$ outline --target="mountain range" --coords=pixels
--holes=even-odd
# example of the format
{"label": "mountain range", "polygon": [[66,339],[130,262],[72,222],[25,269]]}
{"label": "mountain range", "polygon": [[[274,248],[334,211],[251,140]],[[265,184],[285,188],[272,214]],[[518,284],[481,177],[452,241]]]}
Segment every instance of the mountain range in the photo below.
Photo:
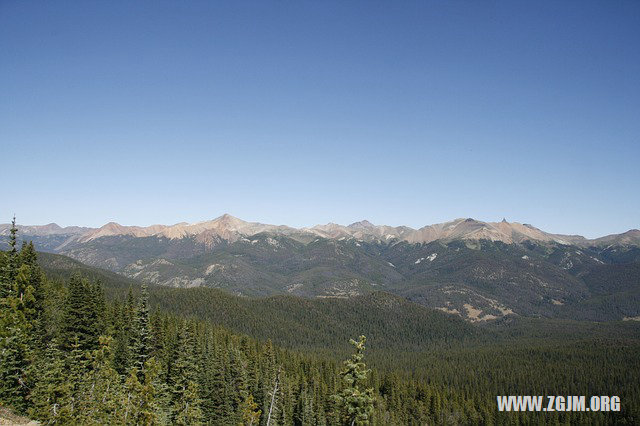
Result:
{"label": "mountain range", "polygon": [[[281,225],[273,225],[244,221],[225,213],[216,219],[194,223],[184,222],[172,225],[126,226],[114,222],[110,222],[98,228],[92,228],[75,226],[61,227],[54,223],[41,226],[17,226],[24,235],[44,237],[58,236],[67,238],[55,249],[61,249],[66,245],[73,242],[88,242],[102,237],[117,236],[151,237],[178,239],[195,236],[201,242],[212,242],[218,240],[235,241],[243,237],[264,233],[283,235],[302,241],[306,241],[313,236],[317,236],[330,239],[353,238],[365,241],[404,241],[412,243],[427,243],[438,240],[479,240],[500,241],[507,244],[518,243],[529,240],[586,246],[608,244],[640,244],[640,230],[634,229],[621,234],[614,234],[595,239],[588,239],[582,236],[547,233],[529,224],[522,224],[515,222],[508,222],[504,219],[500,222],[485,222],[469,218],[460,218],[448,222],[430,225],[417,229],[406,226],[397,226],[375,225],[365,220],[346,226],[333,223],[305,228],[297,228]],[[7,235],[11,224],[0,224],[0,235]]]}
{"label": "mountain range", "polygon": [[[109,223],[99,228],[61,227],[55,224],[18,227],[21,238],[33,241],[39,251],[61,254],[91,266],[107,269],[127,277],[154,285],[174,287],[216,287],[238,295],[257,296],[287,294],[316,298],[347,298],[379,291],[385,291],[474,322],[496,321],[514,316],[549,317],[595,320],[635,320],[640,316],[640,230],[635,230],[595,239],[548,233],[528,224],[502,222],[485,222],[469,218],[419,228],[383,226],[363,221],[346,226],[333,223],[302,228],[247,222],[226,214],[210,221],[141,227]],[[8,236],[10,225],[0,225],[0,239]]]}

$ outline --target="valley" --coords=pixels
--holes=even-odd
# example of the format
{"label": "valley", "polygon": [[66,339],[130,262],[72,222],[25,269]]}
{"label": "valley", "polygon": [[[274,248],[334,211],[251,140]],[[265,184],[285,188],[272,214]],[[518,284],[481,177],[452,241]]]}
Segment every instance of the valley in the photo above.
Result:
{"label": "valley", "polygon": [[[367,358],[379,374],[390,374],[382,382],[400,383],[406,380],[426,383],[451,398],[459,398],[461,393],[475,395],[466,402],[482,407],[506,389],[516,394],[604,394],[615,392],[624,396],[626,416],[588,416],[578,413],[540,416],[528,412],[525,417],[498,415],[494,417],[489,407],[479,415],[492,418],[499,424],[550,422],[563,419],[576,423],[603,422],[634,418],[640,400],[633,377],[640,377],[636,360],[640,345],[640,323],[633,321],[616,321],[596,322],[508,315],[498,320],[473,322],[429,308],[389,293],[378,291],[347,298],[306,298],[290,295],[253,297],[239,296],[220,289],[204,287],[180,288],[159,286],[150,288],[150,304],[155,311],[203,321],[263,341],[271,341],[279,347],[301,352],[319,359],[339,360],[349,354],[349,337],[362,332],[368,337],[369,346]],[[39,261],[47,275],[56,280],[67,281],[75,272],[102,282],[107,298],[125,303],[129,293],[140,294],[140,282],[109,271],[87,266],[61,255],[41,253]]]}

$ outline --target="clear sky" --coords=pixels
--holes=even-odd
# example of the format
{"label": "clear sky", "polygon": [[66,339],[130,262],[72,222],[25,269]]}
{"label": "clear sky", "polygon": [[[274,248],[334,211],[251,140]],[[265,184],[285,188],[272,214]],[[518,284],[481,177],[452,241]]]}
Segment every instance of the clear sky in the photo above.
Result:
{"label": "clear sky", "polygon": [[0,130],[2,186],[0,222],[7,222],[15,212],[19,223],[99,226],[111,220],[130,225],[207,220],[226,212],[247,220],[302,226],[331,222],[347,224],[365,218],[377,224],[420,226],[461,217],[531,223],[547,231],[597,236],[640,227],[640,1],[400,1],[240,1],[32,1],[0,0]]}

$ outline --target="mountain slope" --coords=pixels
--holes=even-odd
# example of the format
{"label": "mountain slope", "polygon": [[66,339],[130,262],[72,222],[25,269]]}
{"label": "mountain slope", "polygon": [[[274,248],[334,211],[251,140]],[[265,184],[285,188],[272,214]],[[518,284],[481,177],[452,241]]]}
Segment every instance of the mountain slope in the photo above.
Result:
{"label": "mountain slope", "polygon": [[[430,350],[437,346],[468,342],[473,345],[479,342],[511,341],[523,337],[559,341],[570,339],[605,338],[615,335],[620,338],[639,339],[640,324],[633,322],[618,322],[602,323],[569,321],[561,319],[533,319],[520,316],[510,316],[498,321],[472,325],[453,316],[427,308],[385,292],[373,292],[366,295],[343,299],[334,298],[310,299],[287,295],[256,298],[239,297],[218,289],[204,288],[183,289],[179,288],[150,287],[152,307],[184,316],[210,320],[214,323],[262,339],[269,338],[289,347],[312,347],[316,350],[325,347],[344,346],[349,337],[364,331],[375,348],[414,351]],[[98,268],[89,267],[64,256],[39,253],[39,261],[48,276],[67,280],[74,272],[101,281],[108,297],[123,299],[131,288],[137,294],[141,282]]]}
{"label": "mountain slope", "polygon": [[580,237],[548,234],[532,226],[506,222],[488,223],[466,218],[415,230],[407,227],[376,226],[364,220],[347,226],[331,224],[302,229],[246,222],[227,214],[211,221],[168,226],[126,227],[113,223],[88,231],[78,228],[61,228],[56,225],[21,228],[25,239],[33,238],[37,248],[67,255],[88,265],[108,269],[124,276],[159,286],[221,288],[238,295],[261,296],[284,294],[322,298],[347,298],[382,290],[475,322],[495,320],[510,315],[604,320],[634,318],[640,316],[640,247],[635,245],[638,230],[590,241]]}
{"label": "mountain slope", "polygon": [[[482,331],[457,318],[424,307],[388,293],[378,292],[346,299],[309,299],[292,296],[275,296],[263,298],[253,298],[239,297],[218,289],[202,288],[184,289],[178,288],[156,287],[150,289],[151,305],[166,312],[208,320],[236,331],[262,339],[269,338],[281,344],[293,347],[312,347],[318,349],[325,347],[345,347],[350,337],[365,333],[372,344],[381,349],[394,348],[410,351],[423,350],[432,344],[469,339],[492,333]],[[130,288],[137,292],[140,286],[140,282],[97,268],[89,267],[64,256],[39,253],[39,263],[50,278],[68,279],[75,272],[94,280],[99,280],[110,297],[122,298]]]}

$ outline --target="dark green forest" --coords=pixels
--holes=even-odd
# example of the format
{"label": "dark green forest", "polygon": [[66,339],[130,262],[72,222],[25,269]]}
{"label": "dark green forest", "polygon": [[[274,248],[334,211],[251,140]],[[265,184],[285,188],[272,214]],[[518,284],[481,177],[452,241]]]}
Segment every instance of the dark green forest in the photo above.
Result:
{"label": "dark green forest", "polygon": [[[519,318],[478,326],[381,292],[345,300],[303,299],[294,297],[242,298],[214,289],[147,288],[115,274],[82,266],[61,256],[48,255],[44,269],[32,244],[18,246],[14,227],[7,251],[0,252],[0,405],[46,424],[318,425],[533,424],[638,424],[640,420],[640,331],[637,324],[617,322],[602,323]],[[621,397],[621,412],[499,413],[495,395],[616,395]]]}

